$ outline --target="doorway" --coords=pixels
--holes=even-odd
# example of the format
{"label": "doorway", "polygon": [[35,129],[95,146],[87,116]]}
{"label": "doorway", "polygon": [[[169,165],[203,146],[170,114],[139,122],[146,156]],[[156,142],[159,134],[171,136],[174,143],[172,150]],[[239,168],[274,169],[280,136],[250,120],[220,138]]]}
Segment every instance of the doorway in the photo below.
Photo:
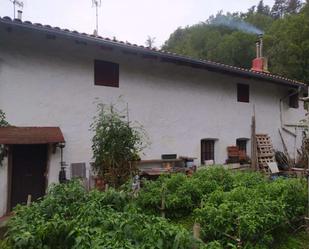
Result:
{"label": "doorway", "polygon": [[48,148],[46,144],[38,144],[34,145],[11,145],[11,176],[10,203],[10,209],[14,208],[18,204],[23,204],[27,202],[28,195],[31,195],[33,201],[43,196],[44,196],[46,188],[46,179],[45,175],[47,167],[47,148]]}

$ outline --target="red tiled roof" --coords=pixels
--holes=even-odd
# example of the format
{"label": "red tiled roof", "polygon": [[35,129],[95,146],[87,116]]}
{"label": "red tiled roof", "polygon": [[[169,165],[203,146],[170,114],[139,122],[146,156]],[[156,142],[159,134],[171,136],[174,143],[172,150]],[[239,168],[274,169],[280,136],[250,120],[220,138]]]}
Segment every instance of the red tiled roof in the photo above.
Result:
{"label": "red tiled roof", "polygon": [[65,142],[63,135],[59,127],[16,127],[11,126],[7,127],[0,127],[0,144],[42,144],[57,143],[61,143]]}
{"label": "red tiled roof", "polygon": [[142,54],[154,57],[159,57],[163,58],[167,61],[176,62],[182,65],[188,65],[199,68],[204,68],[211,71],[216,71],[252,78],[293,86],[299,86],[303,87],[307,84],[296,80],[289,79],[285,77],[264,72],[260,72],[215,62],[207,60],[193,58],[162,50],[141,46],[127,42],[119,41],[115,39],[104,38],[100,36],[91,35],[84,33],[80,33],[76,31],[71,31],[67,29],[62,29],[58,27],[52,27],[49,25],[43,25],[39,23],[32,23],[29,21],[22,21],[18,19],[13,20],[9,17],[0,18],[0,24],[20,27],[34,30],[44,32],[48,35],[60,35],[73,38],[80,41],[87,42],[93,42],[99,45],[107,45],[113,47],[118,47],[128,51],[133,50]]}

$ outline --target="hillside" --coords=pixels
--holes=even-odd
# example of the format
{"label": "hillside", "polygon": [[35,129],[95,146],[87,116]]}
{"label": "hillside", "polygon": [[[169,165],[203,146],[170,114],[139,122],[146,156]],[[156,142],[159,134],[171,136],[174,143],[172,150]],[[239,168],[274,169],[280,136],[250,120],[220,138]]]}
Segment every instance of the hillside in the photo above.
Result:
{"label": "hillside", "polygon": [[275,4],[271,7],[266,5],[261,0],[257,6],[253,6],[245,13],[226,13],[220,12],[206,20],[192,26],[180,27],[172,33],[170,37],[163,46],[163,49],[174,52],[197,58],[205,59],[241,67],[251,68],[251,62],[255,55],[255,44],[258,34],[264,34],[265,47],[264,48],[264,53],[269,60],[269,68],[271,72],[277,74],[309,83],[309,4],[296,0],[276,0]]}

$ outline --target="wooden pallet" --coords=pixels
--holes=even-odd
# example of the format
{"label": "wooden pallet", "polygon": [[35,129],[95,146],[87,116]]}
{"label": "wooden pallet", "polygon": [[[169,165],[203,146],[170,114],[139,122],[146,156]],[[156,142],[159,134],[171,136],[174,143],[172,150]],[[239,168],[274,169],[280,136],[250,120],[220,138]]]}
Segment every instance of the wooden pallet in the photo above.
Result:
{"label": "wooden pallet", "polygon": [[269,172],[269,170],[268,163],[275,162],[275,155],[272,143],[270,137],[267,135],[269,134],[256,134],[257,151],[258,161],[258,165],[261,170],[265,172]]}

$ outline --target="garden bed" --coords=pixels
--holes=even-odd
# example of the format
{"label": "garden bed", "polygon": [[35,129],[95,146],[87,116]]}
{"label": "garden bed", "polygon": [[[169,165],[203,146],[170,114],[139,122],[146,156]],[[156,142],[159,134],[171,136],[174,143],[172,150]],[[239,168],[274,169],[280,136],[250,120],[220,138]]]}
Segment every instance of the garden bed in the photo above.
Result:
{"label": "garden bed", "polygon": [[[272,181],[257,173],[233,172],[220,168],[213,168],[200,171],[190,177],[180,174],[160,177],[157,181],[145,181],[137,197],[131,194],[131,184],[127,184],[117,191],[113,189],[103,192],[94,191],[86,192],[80,184],[75,181],[52,187],[46,197],[28,207],[20,206],[15,209],[16,214],[8,223],[7,248],[21,249],[26,248],[58,249],[108,248],[112,249],[125,248],[189,249],[224,248],[275,248],[277,241],[283,239],[282,234],[292,234],[293,230],[303,225],[303,219],[306,209],[306,185],[303,179],[279,179]],[[200,239],[193,238],[192,227],[196,221],[201,225],[201,234]]]}

